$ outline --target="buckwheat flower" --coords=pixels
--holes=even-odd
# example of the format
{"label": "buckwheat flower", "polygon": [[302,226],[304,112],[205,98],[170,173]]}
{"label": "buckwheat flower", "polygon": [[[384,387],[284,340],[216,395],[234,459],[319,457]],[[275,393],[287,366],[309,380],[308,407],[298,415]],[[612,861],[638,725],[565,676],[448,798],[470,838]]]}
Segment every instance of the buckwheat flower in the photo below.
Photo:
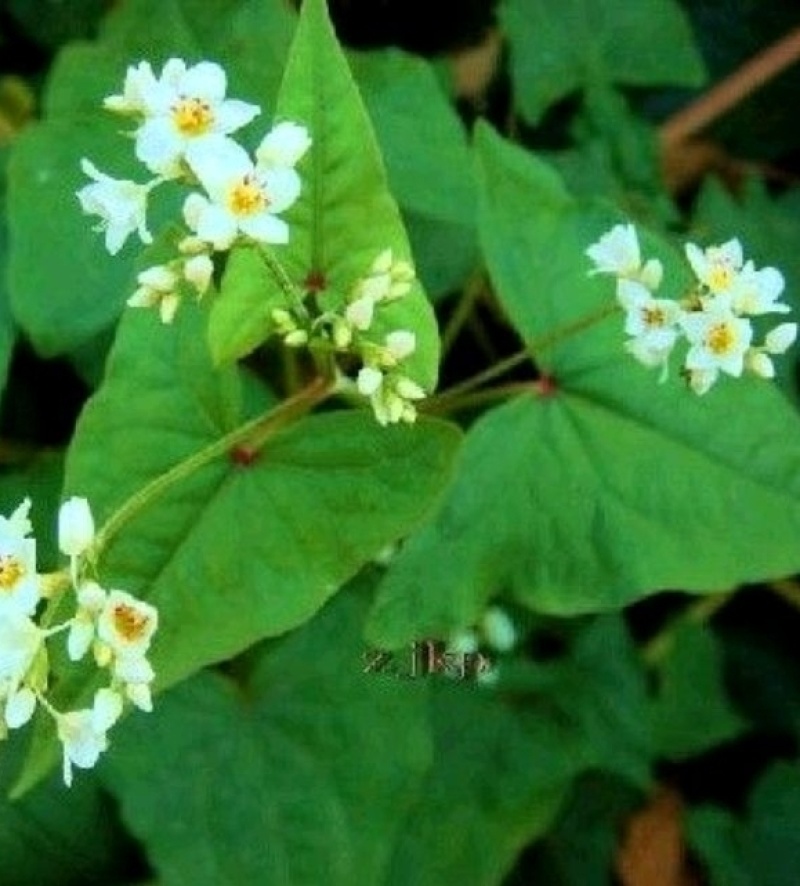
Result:
{"label": "buckwheat flower", "polygon": [[686,369],[685,373],[689,386],[693,392],[699,395],[703,395],[709,391],[718,378],[719,373],[717,369]]}
{"label": "buckwheat flower", "polygon": [[137,275],[137,288],[127,300],[127,306],[135,308],[143,308],[158,307],[162,323],[168,324],[173,321],[180,303],[180,297],[177,291],[179,279],[177,274],[170,267],[163,265],[157,265],[149,268]]}
{"label": "buckwheat flower", "polygon": [[666,377],[668,358],[679,335],[678,322],[682,313],[680,306],[672,300],[654,298],[648,289],[640,283],[628,280],[620,280],[617,289],[617,297],[626,314],[625,331],[631,338],[626,343],[625,347],[638,361],[649,367],[663,366],[662,379]]}
{"label": "buckwheat flower", "polygon": [[794,323],[783,323],[775,327],[766,335],[765,342],[765,347],[768,353],[773,354],[781,354],[786,352],[794,343],[797,337],[798,331],[798,324]]}
{"label": "buckwheat flower", "polygon": [[625,225],[619,224],[600,237],[598,241],[586,249],[585,253],[596,266],[589,274],[606,273],[623,279],[638,280],[653,291],[659,286],[663,275],[663,267],[657,259],[650,259],[643,266],[638,238],[634,225],[630,224]]}
{"label": "buckwheat flower", "polygon": [[[110,111],[125,115],[145,115],[162,88],[154,74],[150,63],[145,60],[127,69],[122,94],[117,94],[106,97],[103,102],[105,108]],[[158,106],[167,104],[167,93],[163,93],[156,102]]]}
{"label": "buckwheat flower", "polygon": [[183,266],[183,276],[194,288],[200,297],[205,294],[211,282],[214,268],[212,259],[206,254],[199,254],[193,256],[186,261]]}
{"label": "buckwheat flower", "polygon": [[752,262],[748,261],[736,276],[730,288],[734,313],[756,316],[772,313],[787,313],[791,311],[790,306],[777,302],[784,290],[785,282],[783,276],[776,268],[768,267],[756,271]]}
{"label": "buckwheat flower", "polygon": [[413,423],[416,418],[416,409],[412,401],[425,398],[425,391],[408,377],[385,374],[374,366],[364,366],[359,372],[356,380],[357,388],[361,394],[369,398],[377,421],[383,426],[400,422]]}
{"label": "buckwheat flower", "polygon": [[728,300],[718,300],[702,310],[683,314],[680,323],[691,346],[686,358],[686,366],[687,370],[721,371],[729,375],[737,377],[742,373],[745,355],[752,341],[753,331],[749,320],[733,315]]}
{"label": "buckwheat flower", "polygon": [[301,125],[287,120],[276,125],[262,140],[255,152],[258,169],[292,168],[297,164],[311,147],[312,141],[307,129]]}
{"label": "buckwheat flower", "polygon": [[738,277],[743,265],[743,257],[742,246],[738,239],[734,238],[719,246],[710,246],[704,250],[692,243],[686,243],[685,248],[686,256],[695,274],[701,283],[705,285],[711,293],[715,295],[729,291]]}
{"label": "buckwheat flower", "polygon": [[153,242],[146,223],[147,200],[150,190],[161,180],[157,179],[145,184],[138,184],[132,181],[116,179],[101,172],[85,157],[81,162],[81,168],[94,182],[77,191],[77,197],[85,214],[98,215],[100,220],[94,230],[105,233],[105,247],[111,255],[116,255],[132,233],[136,232],[144,244]]}
{"label": "buckwheat flower", "polygon": [[776,327],[767,334],[763,346],[749,349],[745,357],[746,368],[751,372],[759,377],[769,379],[775,377],[775,367],[770,355],[778,355],[786,352],[796,340],[798,331],[797,323],[783,323]]}
{"label": "buckwheat flower", "polygon": [[77,588],[77,598],[78,606],[75,616],[71,619],[67,642],[68,657],[74,662],[82,659],[91,646],[96,636],[97,622],[106,604],[108,596],[105,590],[94,581],[85,581]]}
{"label": "buckwheat flower", "polygon": [[136,657],[145,655],[158,625],[158,613],[155,607],[136,598],[122,590],[111,590],[98,619],[97,628],[97,637],[118,657]]}
{"label": "buckwheat flower", "polygon": [[397,330],[387,334],[385,341],[384,359],[387,365],[394,365],[403,360],[414,352],[416,348],[416,337],[413,332],[405,330]]}
{"label": "buckwheat flower", "polygon": [[372,323],[376,301],[368,295],[363,295],[354,301],[348,304],[345,310],[345,318],[349,324],[359,331],[364,331],[368,330]]}
{"label": "buckwheat flower", "polygon": [[32,663],[34,658],[44,642],[44,632],[30,618],[17,614],[13,614],[0,619],[0,681],[21,682]]}
{"label": "buckwheat flower", "polygon": [[224,70],[215,63],[205,61],[188,68],[182,59],[170,59],[166,64],[156,85],[146,83],[143,77],[135,84],[140,93],[144,121],[136,133],[136,155],[152,172],[170,178],[181,174],[181,162],[190,148],[209,138],[225,137],[249,123],[261,111],[258,106],[237,100],[226,99],[227,79]]}
{"label": "buckwheat flower", "polygon": [[24,616],[32,615],[40,599],[40,584],[36,569],[36,540],[27,536],[32,528],[27,517],[30,506],[30,499],[25,499],[9,518],[0,518],[0,590],[0,620],[7,617],[19,615]]}
{"label": "buckwheat flower", "polygon": [[379,254],[370,267],[369,273],[357,283],[354,292],[356,299],[370,299],[376,304],[383,301],[391,301],[405,295],[411,288],[416,276],[415,271],[410,262],[400,259],[395,259],[391,248],[387,248]]}
{"label": "buckwheat flower", "polygon": [[106,688],[97,691],[91,708],[61,713],[53,712],[56,719],[58,737],[63,746],[63,776],[65,784],[69,787],[72,783],[72,766],[87,769],[94,767],[100,756],[108,747],[107,731],[117,722],[122,711],[123,701],[118,693]]}
{"label": "buckwheat flower", "polygon": [[36,696],[32,689],[22,686],[8,695],[3,714],[6,727],[10,729],[17,729],[29,722],[34,713],[36,705]]}
{"label": "buckwheat flower", "polygon": [[301,188],[299,175],[291,168],[257,169],[244,149],[227,139],[209,139],[198,145],[186,156],[189,164],[206,191],[209,197],[194,193],[189,196],[184,205],[184,217],[189,227],[200,238],[219,250],[227,250],[240,232],[258,242],[277,244],[286,244],[289,239],[289,226],[277,215],[287,209],[297,200]]}
{"label": "buckwheat flower", "polygon": [[147,659],[142,655],[130,655],[116,658],[112,668],[115,682],[120,685],[126,696],[136,707],[145,712],[152,712],[152,697],[150,685],[154,679],[155,675],[152,667]]}
{"label": "buckwheat flower", "polygon": [[61,505],[58,516],[58,545],[61,552],[70,557],[77,557],[85,553],[94,540],[95,528],[93,517],[87,499],[81,497],[73,496]]}

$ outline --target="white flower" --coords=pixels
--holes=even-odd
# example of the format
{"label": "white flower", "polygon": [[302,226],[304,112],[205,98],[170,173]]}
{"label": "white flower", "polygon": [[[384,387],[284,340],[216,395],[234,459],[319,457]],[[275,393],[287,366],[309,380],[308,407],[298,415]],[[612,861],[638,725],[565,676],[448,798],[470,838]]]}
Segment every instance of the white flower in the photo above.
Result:
{"label": "white flower", "polygon": [[61,552],[70,557],[77,557],[85,553],[92,543],[94,538],[95,529],[93,517],[87,499],[80,497],[73,496],[61,505],[58,516],[58,545]]}
{"label": "white flower", "polygon": [[784,289],[785,283],[783,276],[776,268],[767,267],[757,271],[752,262],[748,261],[734,280],[730,289],[734,313],[755,316],[773,313],[790,313],[790,307],[777,301]]}
{"label": "white flower", "polygon": [[412,354],[416,348],[416,337],[413,332],[405,330],[397,330],[387,334],[385,341],[385,358],[388,365],[394,365]]}
{"label": "white flower", "polygon": [[690,388],[698,395],[702,395],[708,392],[718,378],[718,369],[688,369],[686,372]]}
{"label": "white flower", "polygon": [[494,606],[487,609],[482,618],[480,627],[487,644],[498,652],[509,652],[517,643],[517,632],[513,622],[507,613],[499,607]]}
{"label": "white flower", "polygon": [[44,632],[29,618],[18,615],[10,615],[0,620],[0,683],[13,690],[22,683],[44,641]]}
{"label": "white flower", "polygon": [[775,327],[766,335],[765,342],[765,348],[769,354],[781,354],[786,352],[794,343],[797,337],[798,331],[798,325],[795,323],[783,323]]}
{"label": "white flower", "polygon": [[92,708],[56,714],[57,734],[63,745],[63,776],[66,786],[72,786],[72,766],[85,769],[92,768],[108,746],[107,732],[117,721],[122,711],[123,703],[118,693],[106,688],[96,691]]}
{"label": "white flower", "polygon": [[184,277],[195,289],[200,296],[204,295],[208,289],[212,278],[214,268],[212,259],[207,254],[199,254],[191,257],[184,263],[183,270]]}
{"label": "white flower", "polygon": [[354,294],[357,300],[364,298],[369,299],[376,303],[397,299],[409,292],[415,279],[415,271],[410,262],[402,259],[395,260],[392,249],[388,247],[379,254],[370,267],[369,273],[358,282],[354,290]]}
{"label": "white flower", "polygon": [[176,290],[178,283],[178,276],[172,269],[165,265],[155,265],[137,274],[137,288],[127,301],[127,306],[135,308],[146,308],[158,306],[161,319],[164,324],[171,323],[179,306],[180,298]]}
{"label": "white flower", "polygon": [[281,244],[289,241],[289,227],[278,215],[291,206],[300,194],[300,180],[294,169],[284,168],[257,170],[245,150],[228,139],[206,139],[187,155],[188,161],[210,198],[197,194],[190,195],[184,205],[184,217],[191,230],[218,250],[228,250],[240,232],[259,242]]}
{"label": "white flower", "polygon": [[636,228],[631,224],[624,225],[618,224],[601,236],[597,242],[588,247],[585,253],[596,265],[591,274],[606,273],[625,279],[637,280],[653,291],[659,286],[663,275],[663,267],[657,259],[650,259],[643,266]]}
{"label": "white flower", "polygon": [[236,100],[226,99],[227,79],[224,70],[215,63],[203,62],[188,68],[182,59],[170,59],[165,65],[159,80],[152,84],[145,75],[135,81],[133,102],[138,104],[145,119],[136,133],[136,156],[154,172],[170,178],[181,173],[181,162],[190,147],[197,145],[206,139],[227,136],[250,122],[261,111],[258,106]]}
{"label": "white flower", "polygon": [[98,618],[97,633],[100,640],[109,647],[116,656],[125,657],[137,657],[145,654],[158,625],[158,613],[155,607],[138,599],[121,590],[110,590],[103,609]]}
{"label": "white flower", "polygon": [[68,654],[71,660],[78,661],[85,655],[95,638],[97,621],[106,604],[108,595],[103,588],[93,581],[85,581],[77,590],[78,607],[76,613],[71,622],[67,642]]}
{"label": "white flower", "polygon": [[416,409],[412,401],[424,398],[426,392],[408,377],[386,374],[371,366],[363,366],[357,377],[357,388],[361,394],[369,398],[377,421],[383,426],[400,422],[413,423],[416,418]]}
{"label": "white flower", "polygon": [[39,578],[36,571],[36,540],[27,536],[32,529],[28,516],[31,500],[25,499],[9,518],[0,517],[0,618],[16,615],[27,616],[33,614],[41,595]]}
{"label": "white flower", "polygon": [[736,317],[732,312],[727,300],[713,302],[701,311],[686,313],[681,317],[680,322],[691,346],[686,358],[686,368],[690,370],[717,370],[733,376],[741,376],[744,364],[744,358],[752,340],[753,330],[749,320]]}
{"label": "white flower", "polygon": [[685,248],[686,256],[694,272],[701,283],[705,285],[713,295],[728,292],[736,281],[743,264],[743,256],[741,244],[738,239],[734,238],[719,246],[712,246],[703,250],[693,243],[686,243]]}
{"label": "white flower", "polygon": [[299,162],[311,146],[312,141],[305,126],[286,121],[276,125],[263,139],[256,150],[256,159],[259,169],[276,168],[292,168]]}
{"label": "white flower", "polygon": [[363,331],[369,329],[373,319],[375,304],[375,300],[368,295],[363,295],[346,306],[345,313],[345,319],[356,329]]}
{"label": "white flower", "polygon": [[11,729],[19,728],[29,722],[35,710],[36,702],[36,694],[28,687],[21,687],[7,696],[4,712],[4,718],[6,726]]}
{"label": "white flower", "polygon": [[[106,97],[103,103],[105,108],[113,112],[128,115],[142,115],[146,114],[155,97],[162,88],[155,76],[149,62],[143,61],[137,65],[128,67],[126,74],[122,94],[117,94]],[[163,99],[159,99],[158,104],[166,103],[166,94]]]}
{"label": "white flower", "polygon": [[113,667],[113,673],[116,681],[123,685],[125,694],[136,707],[146,712],[152,712],[152,696],[150,686],[155,676],[153,669],[148,660],[142,655],[135,654],[116,658]]}
{"label": "white flower", "polygon": [[677,325],[682,313],[680,306],[672,300],[653,298],[649,290],[642,284],[631,280],[619,279],[617,287],[617,297],[626,314],[625,331],[631,338],[626,343],[625,347],[638,361],[649,367],[663,366],[663,377],[666,377],[667,361],[679,334]]}
{"label": "white flower", "polygon": [[160,181],[157,179],[143,185],[127,180],[119,180],[102,173],[88,160],[84,158],[80,163],[84,173],[92,179],[93,183],[85,186],[76,193],[83,210],[86,214],[99,216],[100,220],[95,230],[105,232],[105,247],[112,256],[118,253],[131,233],[137,232],[142,242],[148,244],[152,242],[152,237],[147,228],[146,219],[148,193]]}
{"label": "white flower", "polygon": [[798,328],[797,323],[783,323],[772,329],[767,335],[762,347],[749,349],[746,355],[746,368],[759,377],[768,379],[776,377],[774,364],[769,355],[783,354],[790,348],[797,338]]}

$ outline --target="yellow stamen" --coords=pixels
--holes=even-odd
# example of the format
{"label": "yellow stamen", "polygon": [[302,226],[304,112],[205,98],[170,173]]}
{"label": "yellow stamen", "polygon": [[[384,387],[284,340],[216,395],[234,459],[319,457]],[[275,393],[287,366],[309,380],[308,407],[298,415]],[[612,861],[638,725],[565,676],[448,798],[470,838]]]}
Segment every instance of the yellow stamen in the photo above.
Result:
{"label": "yellow stamen", "polygon": [[188,136],[196,136],[205,134],[212,128],[214,121],[213,110],[209,104],[198,98],[181,98],[172,109],[172,114],[175,125],[182,134]]}
{"label": "yellow stamen", "polygon": [[246,176],[231,188],[228,194],[228,206],[232,213],[239,216],[253,215],[263,211],[267,207],[269,202],[265,193],[257,181],[251,176]]}
{"label": "yellow stamen", "polygon": [[666,319],[663,309],[659,307],[646,307],[642,309],[642,318],[646,326],[651,327],[660,327],[664,325]]}
{"label": "yellow stamen", "polygon": [[12,555],[2,555],[0,558],[0,590],[9,591],[13,589],[21,578],[25,575],[26,569],[18,559]]}
{"label": "yellow stamen", "polygon": [[730,351],[736,341],[736,337],[734,332],[728,324],[724,323],[720,323],[710,328],[708,332],[706,338],[707,347],[717,356],[722,355]]}
{"label": "yellow stamen", "polygon": [[142,637],[146,630],[148,623],[148,619],[147,615],[139,612],[129,605],[123,604],[117,604],[113,610],[113,622],[116,632],[124,639],[129,642],[134,642]]}

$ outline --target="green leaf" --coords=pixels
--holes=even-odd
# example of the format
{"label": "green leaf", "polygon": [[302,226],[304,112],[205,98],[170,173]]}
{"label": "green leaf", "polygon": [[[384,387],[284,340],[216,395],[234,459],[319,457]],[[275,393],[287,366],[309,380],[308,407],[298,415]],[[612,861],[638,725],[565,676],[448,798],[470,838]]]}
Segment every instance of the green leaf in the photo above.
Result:
{"label": "green leaf", "polygon": [[539,665],[511,662],[499,664],[497,686],[439,685],[432,697],[435,746],[434,764],[423,790],[423,800],[412,810],[394,860],[391,884],[418,883],[433,886],[443,883],[498,884],[524,846],[543,835],[552,823],[577,775],[593,769],[617,772],[640,786],[648,782],[650,752],[644,674],[633,645],[618,618],[600,619],[580,633],[569,654],[555,662]]}
{"label": "green leaf", "polygon": [[501,11],[510,46],[512,77],[518,109],[532,123],[538,122],[548,107],[576,90],[595,84],[617,83],[634,86],[672,85],[697,86],[703,83],[704,68],[685,15],[674,0],[645,0],[623,4],[608,0],[569,0],[556,6],[541,0],[506,0]]}
{"label": "green leaf", "polygon": [[209,318],[208,339],[214,363],[219,366],[229,363],[247,355],[270,336],[274,329],[272,310],[287,307],[286,295],[279,287],[257,248],[239,248],[232,251],[227,261],[218,296],[213,301]]}
{"label": "green leaf", "polygon": [[82,886],[87,883],[116,882],[122,871],[120,861],[123,837],[111,804],[91,774],[87,773],[67,792],[58,773],[21,800],[13,803],[6,799],[11,781],[19,766],[25,750],[24,735],[13,734],[3,743],[0,755],[0,856],[4,860],[0,872],[0,886]]}
{"label": "green leaf", "polygon": [[9,258],[9,285],[13,315],[41,354],[51,357],[78,347],[115,321],[120,314],[132,280],[131,245],[116,257],[108,256],[100,234],[92,230],[93,222],[81,212],[75,193],[86,181],[78,163],[89,152],[97,166],[118,176],[144,180],[140,170],[122,155],[123,142],[105,123],[76,118],[36,124],[27,128],[16,141],[9,167],[8,215],[12,247]]}
{"label": "green leaf", "polygon": [[[458,434],[452,426],[434,420],[386,431],[366,411],[329,413],[302,419],[272,435],[252,464],[241,465],[226,451],[156,499],[122,529],[101,559],[99,580],[107,586],[124,588],[158,606],[161,623],[152,656],[160,690],[211,663],[231,657],[263,637],[278,635],[306,621],[373,556],[417,525],[446,485]],[[174,327],[164,328],[155,316],[135,312],[124,319],[109,362],[107,379],[83,412],[68,454],[65,493],[88,497],[99,525],[149,482],[221,438],[242,421],[237,370],[214,371],[203,334],[204,315],[191,303],[181,310]],[[56,703],[71,702],[89,687],[94,671],[72,667],[56,688]],[[38,749],[25,780],[49,764],[46,747]]]}
{"label": "green leaf", "polygon": [[403,209],[442,221],[453,222],[463,225],[475,225],[476,193],[471,156],[464,127],[446,96],[430,62],[396,50],[350,53],[349,58],[355,78],[374,126],[382,152],[393,194]]}
{"label": "green leaf", "polygon": [[[289,245],[275,253],[300,287],[313,279],[323,282],[319,300],[323,309],[341,312],[356,282],[367,274],[372,263],[383,250],[391,247],[396,258],[411,259],[408,241],[396,203],[389,193],[386,175],[370,121],[345,58],[336,40],[323,0],[309,0],[304,4],[279,96],[276,117],[300,122],[308,128],[314,143],[298,167],[304,185],[300,200],[285,214],[292,231]],[[439,341],[434,314],[420,285],[415,285],[408,294],[380,308],[369,333],[382,343],[385,333],[400,328],[415,332],[417,349],[404,363],[404,373],[429,391],[434,387],[438,370]]]}
{"label": "green leaf", "polygon": [[680,759],[696,755],[739,736],[746,725],[732,706],[725,689],[721,646],[712,632],[700,625],[686,625],[675,634],[673,646],[661,669],[660,691],[652,712],[654,733],[658,749],[669,759]]}
{"label": "green leaf", "polygon": [[453,883],[487,886],[500,882],[525,844],[545,832],[555,817],[582,758],[576,752],[577,740],[552,719],[544,719],[534,710],[520,710],[493,697],[493,693],[474,686],[439,686],[431,699],[435,742],[434,764],[424,784],[419,803],[411,809],[394,856],[388,884],[399,886],[410,883],[426,886]]}
{"label": "green leaf", "polygon": [[216,674],[205,672],[158,701],[154,714],[128,720],[108,756],[105,771],[133,831],[142,840],[164,886],[190,883],[205,886],[275,883],[344,886],[360,883],[381,884],[394,840],[411,801],[416,798],[431,756],[425,688],[422,684],[390,682],[362,673],[361,627],[366,604],[363,595],[345,591],[312,621],[258,656],[251,675],[241,687]]}
{"label": "green leaf", "polygon": [[[416,636],[441,635],[476,621],[490,596],[504,591],[535,610],[568,614],[619,607],[666,587],[705,592],[795,572],[800,566],[795,540],[800,530],[800,426],[793,410],[772,384],[754,378],[725,379],[703,398],[693,395],[678,378],[659,386],[657,376],[624,353],[621,317],[600,319],[614,297],[610,281],[587,277],[586,247],[611,225],[612,217],[572,201],[550,168],[483,129],[478,138],[484,180],[482,236],[493,282],[517,330],[539,355],[540,370],[553,378],[553,391],[536,387],[483,416],[468,432],[454,484],[435,518],[408,542],[383,582],[369,627],[375,644],[395,647]],[[658,254],[666,264],[665,294],[680,295],[687,272],[664,243],[646,237],[645,254]],[[587,328],[571,337],[556,332],[583,324]]]}
{"label": "green leaf", "polygon": [[0,395],[5,388],[9,366],[16,338],[16,330],[9,303],[9,293],[6,281],[9,256],[6,189],[7,152],[3,151],[0,155],[0,268],[2,272],[0,276]]}
{"label": "green leaf", "polygon": [[708,805],[689,809],[686,818],[686,831],[689,844],[700,860],[708,877],[709,886],[761,886],[760,878],[753,879],[748,871],[743,857],[742,834],[743,828],[738,819],[726,810]]}

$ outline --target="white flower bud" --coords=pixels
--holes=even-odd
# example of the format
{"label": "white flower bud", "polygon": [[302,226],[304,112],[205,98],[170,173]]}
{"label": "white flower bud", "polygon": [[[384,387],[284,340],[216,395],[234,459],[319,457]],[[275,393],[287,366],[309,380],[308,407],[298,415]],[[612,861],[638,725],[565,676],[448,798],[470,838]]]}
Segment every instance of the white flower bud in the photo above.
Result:
{"label": "white flower bud", "polygon": [[767,334],[765,341],[765,347],[769,354],[781,354],[788,350],[795,341],[797,337],[798,327],[797,323],[781,323]]}
{"label": "white flower bud", "polygon": [[399,362],[412,354],[416,348],[416,337],[414,333],[406,330],[398,330],[390,333],[386,337],[386,348],[391,358],[395,361]]}
{"label": "white flower bud", "polygon": [[82,555],[92,543],[95,531],[94,522],[88,501],[84,498],[73,496],[61,505],[58,517],[58,543],[60,551],[70,557],[76,557]]}
{"label": "white flower bud", "polygon": [[200,296],[206,292],[210,284],[214,269],[213,262],[209,256],[204,254],[194,256],[186,261],[183,268],[184,277],[188,282],[194,286]]}
{"label": "white flower bud", "polygon": [[365,396],[370,397],[376,393],[380,388],[383,382],[383,374],[378,370],[373,367],[364,366],[359,372],[357,378],[357,387],[360,393]]}

